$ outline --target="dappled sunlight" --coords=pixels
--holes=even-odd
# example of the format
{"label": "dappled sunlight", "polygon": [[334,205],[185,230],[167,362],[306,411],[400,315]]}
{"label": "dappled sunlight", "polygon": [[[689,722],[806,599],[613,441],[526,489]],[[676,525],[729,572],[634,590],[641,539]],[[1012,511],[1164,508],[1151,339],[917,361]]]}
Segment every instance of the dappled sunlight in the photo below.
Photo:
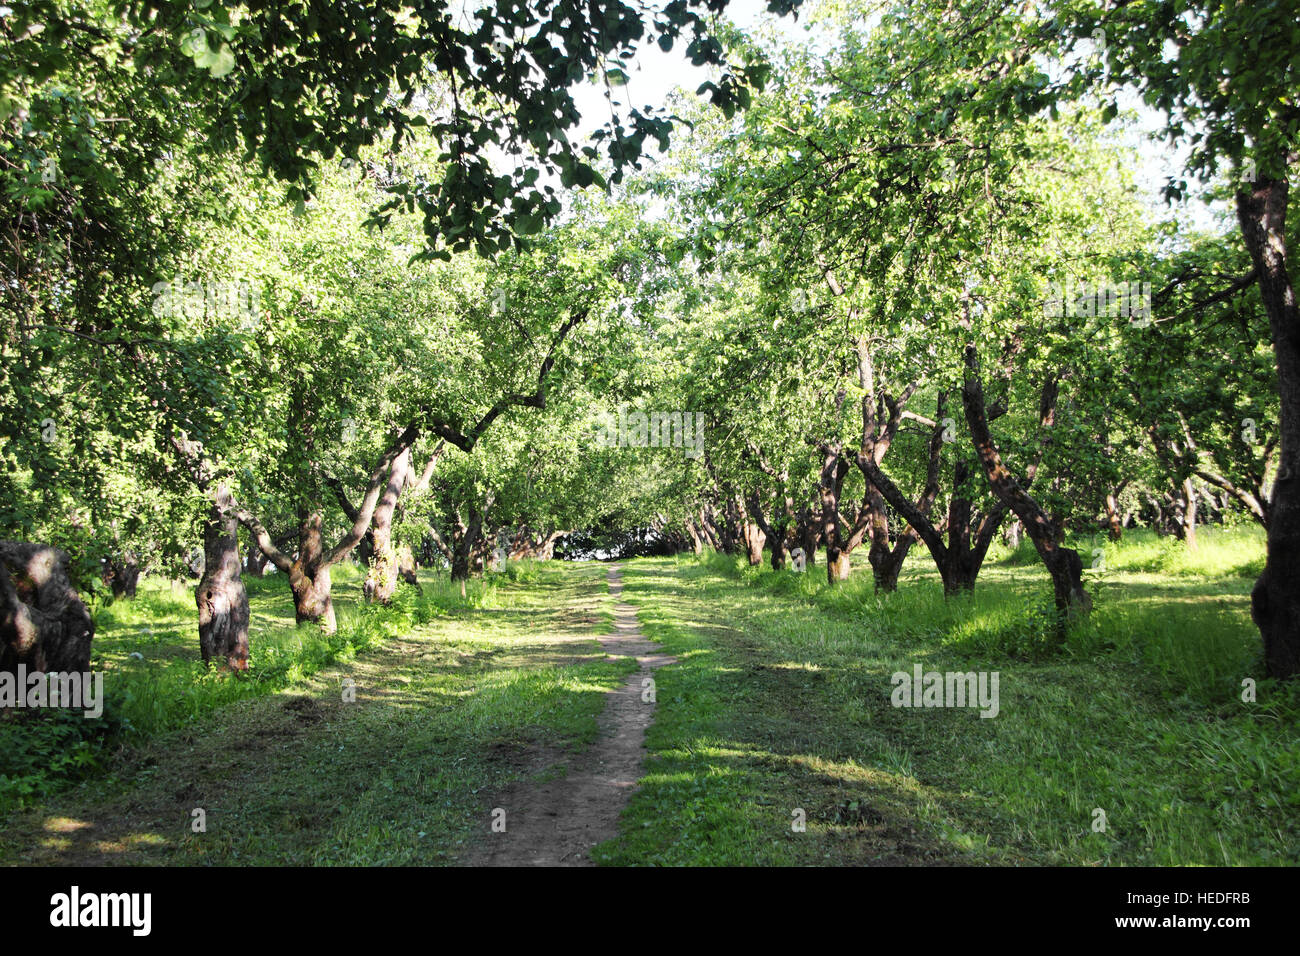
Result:
{"label": "dappled sunlight", "polygon": [[43,827],[46,831],[53,833],[71,833],[92,827],[94,825],[86,821],[76,820],[66,817],[51,817],[46,820]]}
{"label": "dappled sunlight", "polygon": [[[795,580],[808,604],[788,601],[789,577],[706,560],[682,569],[680,582],[629,573],[626,580],[643,598],[642,618],[682,663],[662,676],[660,693],[678,702],[650,733],[653,777],[671,783],[633,801],[632,827],[614,861],[650,858],[663,863],[718,859],[719,848],[694,822],[710,818],[738,848],[734,861],[761,862],[769,852],[800,853],[805,844],[783,842],[781,806],[806,810],[809,832],[846,840],[869,858],[997,862],[1195,861],[1216,864],[1258,858],[1242,847],[1230,853],[1208,833],[1225,819],[1206,810],[1217,800],[1203,776],[1248,775],[1260,792],[1274,794],[1280,777],[1264,784],[1258,768],[1271,766],[1263,740],[1278,746],[1275,724],[1240,719],[1239,691],[1259,642],[1247,612],[1250,581],[1109,571],[1087,583],[1098,598],[1092,614],[1077,623],[1064,649],[1030,627],[1035,607],[1050,601],[1050,588],[1005,587],[1023,576],[1021,568],[992,568],[972,595],[945,602],[939,587],[876,596],[867,579],[831,590],[823,581]],[[918,664],[927,670],[1001,671],[1001,700],[997,719],[982,719],[977,709],[892,707],[889,674]],[[1268,853],[1285,855],[1298,836],[1281,818],[1277,796],[1267,811],[1245,795],[1231,799],[1230,820],[1259,841],[1259,813],[1273,821]],[[1102,836],[1088,826],[1101,791],[1113,816],[1143,821],[1140,835]],[[663,851],[636,837],[638,821],[656,827],[687,833],[682,851]],[[1149,599],[1157,589],[1174,599],[1160,604]],[[1178,813],[1160,815],[1172,799]]]}

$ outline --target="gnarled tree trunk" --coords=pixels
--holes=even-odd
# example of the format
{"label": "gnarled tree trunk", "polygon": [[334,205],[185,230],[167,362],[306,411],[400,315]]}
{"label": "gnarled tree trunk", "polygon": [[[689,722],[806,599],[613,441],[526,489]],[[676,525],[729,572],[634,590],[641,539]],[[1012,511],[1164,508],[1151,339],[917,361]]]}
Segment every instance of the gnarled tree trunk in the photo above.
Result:
{"label": "gnarled tree trunk", "polygon": [[90,649],[94,634],[94,621],[70,580],[68,554],[50,546],[3,540],[0,544],[0,671],[14,672],[20,663],[30,671],[72,673],[85,673],[90,671]]}
{"label": "gnarled tree trunk", "polygon": [[[1051,577],[1058,616],[1056,631],[1058,639],[1065,640],[1070,615],[1090,611],[1092,602],[1082,583],[1082,563],[1076,551],[1064,546],[1062,529],[1028,493],[1005,465],[990,434],[977,352],[972,344],[965,349],[966,378],[963,388],[963,404],[974,447],[993,492],[1022,522]],[[1050,427],[1055,418],[1056,380],[1049,380],[1043,391],[1040,407],[1040,426]]]}
{"label": "gnarled tree trunk", "polygon": [[326,633],[334,633],[337,625],[331,594],[332,584],[330,566],[325,560],[322,535],[322,516],[319,510],[304,514],[300,522],[298,557],[293,561],[288,571],[290,587],[293,595],[296,623],[318,623]]}
{"label": "gnarled tree trunk", "polygon": [[227,487],[219,486],[209,506],[204,529],[204,572],[194,594],[199,616],[199,635],[201,655],[205,664],[217,661],[234,670],[246,670],[248,665],[250,612],[246,591],[241,578],[241,564],[238,546],[238,522],[232,497]]}

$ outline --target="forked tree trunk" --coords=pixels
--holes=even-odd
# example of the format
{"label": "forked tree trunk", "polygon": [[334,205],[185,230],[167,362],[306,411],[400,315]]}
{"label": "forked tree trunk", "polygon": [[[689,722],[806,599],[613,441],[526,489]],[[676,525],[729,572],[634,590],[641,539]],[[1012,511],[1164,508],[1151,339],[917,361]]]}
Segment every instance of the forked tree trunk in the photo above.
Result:
{"label": "forked tree trunk", "polygon": [[326,633],[335,633],[337,625],[331,594],[331,568],[324,560],[321,513],[318,509],[307,514],[301,519],[299,535],[299,553],[289,569],[289,582],[295,605],[296,623],[318,623]]}
{"label": "forked tree trunk", "polygon": [[1120,511],[1118,496],[1123,486],[1121,484],[1121,489],[1116,489],[1107,493],[1105,499],[1105,505],[1106,525],[1109,539],[1113,541],[1121,541],[1123,530],[1123,521]]}
{"label": "forked tree trunk", "polygon": [[554,550],[557,544],[563,538],[570,532],[567,531],[552,531],[535,548],[537,560],[549,561],[554,559]]}
{"label": "forked tree trunk", "polygon": [[209,506],[204,529],[204,571],[195,592],[199,621],[200,651],[205,664],[215,662],[237,672],[248,668],[250,614],[247,594],[241,578],[242,568],[238,545],[238,522],[232,497],[228,488],[223,485],[218,487]]}
{"label": "forked tree trunk", "polygon": [[476,561],[481,554],[480,542],[485,514],[476,504],[471,504],[469,522],[463,525],[457,517],[453,539],[453,556],[451,564],[451,579],[460,582],[464,595],[464,582],[468,579]]}
{"label": "forked tree trunk", "polygon": [[[896,509],[927,547],[941,576],[945,597],[972,591],[986,554],[1007,510],[1005,504],[999,503],[980,520],[977,526],[973,526],[971,501],[963,489],[967,476],[967,465],[963,462],[957,462],[947,520],[948,544],[944,544],[940,531],[930,519],[928,505],[923,511],[921,505],[934,500],[927,490],[918,505],[906,497],[880,468],[868,456],[862,456],[859,463],[867,478]],[[937,471],[938,455],[932,446],[931,475]],[[937,477],[930,479],[937,495]]]}
{"label": "forked tree trunk", "polygon": [[[1076,551],[1063,545],[1062,529],[1025,490],[1004,464],[989,430],[977,350],[972,344],[965,349],[966,378],[963,388],[963,404],[974,447],[993,492],[1022,522],[1051,577],[1057,613],[1056,634],[1062,642],[1067,634],[1069,618],[1078,613],[1087,613],[1091,608],[1091,599],[1082,584],[1082,563]],[[1040,411],[1041,425],[1050,426],[1054,418],[1056,388],[1050,383],[1044,390]]]}
{"label": "forked tree trunk", "polygon": [[[917,537],[917,532],[909,524],[892,543],[888,510],[884,496],[863,467],[863,462],[870,462],[878,469],[882,464],[898,433],[904,409],[917,387],[916,383],[909,384],[896,399],[878,385],[871,340],[866,336],[860,336],[855,343],[859,384],[863,391],[860,402],[862,429],[858,460],[866,485],[863,507],[870,539],[868,559],[872,569],[875,589],[879,592],[894,592],[905,559]],[[936,424],[929,447],[926,483],[917,506],[920,513],[927,514],[936,497],[942,429]],[[939,419],[943,416],[944,393],[939,394]]]}
{"label": "forked tree trunk", "polygon": [[1237,195],[1237,210],[1245,244],[1256,269],[1262,300],[1269,318],[1277,364],[1280,401],[1279,469],[1269,504],[1266,568],[1252,591],[1252,615],[1263,639],[1266,671],[1270,677],[1287,678],[1300,674],[1300,315],[1287,264],[1286,221],[1288,182],[1260,177],[1251,190]]}

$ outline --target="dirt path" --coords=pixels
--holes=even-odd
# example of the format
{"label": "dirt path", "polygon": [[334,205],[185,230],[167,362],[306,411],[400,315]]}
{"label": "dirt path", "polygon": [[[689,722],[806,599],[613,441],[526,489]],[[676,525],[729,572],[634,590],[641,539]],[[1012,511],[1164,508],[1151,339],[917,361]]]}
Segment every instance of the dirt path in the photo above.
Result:
{"label": "dirt path", "polygon": [[[521,782],[494,798],[490,808],[504,810],[504,831],[490,832],[482,849],[462,862],[477,866],[591,866],[590,851],[596,844],[616,836],[618,818],[636,788],[645,752],[644,735],[653,719],[655,704],[649,690],[652,670],[676,661],[639,633],[633,606],[616,603],[614,633],[598,637],[609,656],[634,657],[641,666],[611,695],[599,720],[601,736],[591,748],[571,759],[565,776],[543,783]],[[611,565],[608,572],[609,589],[616,601],[622,589],[620,568]]]}

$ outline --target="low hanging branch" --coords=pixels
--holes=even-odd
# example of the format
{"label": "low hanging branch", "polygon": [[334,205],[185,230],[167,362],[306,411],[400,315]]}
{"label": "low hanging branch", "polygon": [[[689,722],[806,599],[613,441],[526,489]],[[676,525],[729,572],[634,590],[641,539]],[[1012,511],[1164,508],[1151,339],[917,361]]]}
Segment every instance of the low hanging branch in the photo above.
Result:
{"label": "low hanging branch", "polygon": [[[239,523],[248,529],[262,554],[288,576],[298,622],[318,621],[328,633],[335,629],[329,569],[349,554],[366,535],[388,483],[393,503],[409,481],[409,451],[423,433],[435,434],[469,453],[492,423],[512,406],[544,408],[547,381],[565,337],[589,314],[589,307],[573,311],[557,331],[539,370],[536,389],[529,393],[511,393],[499,399],[467,433],[456,423],[432,418],[427,407],[393,436],[375,463],[358,506],[352,509],[340,486],[327,480],[352,524],[332,548],[324,549],[321,542],[322,519],[318,508],[300,515],[298,555],[294,558],[280,549],[259,517],[236,500],[226,482],[219,480],[214,467],[206,458],[201,444],[184,436],[170,435],[170,445],[198,487],[211,501],[205,540],[206,569],[196,597],[200,611],[200,642],[205,658],[224,655],[232,668],[246,667],[248,603],[240,578],[236,530]],[[426,484],[431,474],[432,461],[421,480]]]}
{"label": "low hanging branch", "polygon": [[[1059,639],[1065,639],[1068,613],[1090,610],[1091,599],[1082,586],[1082,563],[1076,551],[1063,546],[1061,529],[1008,469],[990,433],[977,350],[974,345],[967,345],[965,352],[966,377],[962,392],[963,404],[974,447],[993,492],[1020,520],[1042,558],[1052,580],[1058,617],[1056,631]],[[1059,381],[1052,375],[1044,385],[1040,403],[1040,426],[1047,430],[1054,422]]]}
{"label": "low hanging branch", "polygon": [[438,436],[466,452],[471,452],[483,434],[497,418],[512,407],[531,407],[544,410],[546,398],[546,380],[555,362],[559,348],[571,330],[588,316],[590,308],[583,308],[572,313],[559,329],[539,370],[536,389],[530,393],[516,393],[503,396],[490,408],[468,432],[463,432],[457,422],[434,421],[427,426],[427,431]]}
{"label": "low hanging branch", "polygon": [[[1008,509],[1001,500],[976,523],[972,519],[970,498],[961,490],[967,478],[965,462],[958,462],[954,472],[952,496],[946,521],[936,523],[930,519],[930,511],[937,496],[944,428],[942,423],[948,394],[941,391],[938,397],[936,419],[932,426],[926,484],[918,501],[914,502],[901,492],[869,454],[859,454],[858,464],[867,479],[908,523],[910,531],[923,541],[937,566],[947,595],[973,589],[976,578],[994,536]],[[941,537],[946,529],[948,536],[947,546]]]}

